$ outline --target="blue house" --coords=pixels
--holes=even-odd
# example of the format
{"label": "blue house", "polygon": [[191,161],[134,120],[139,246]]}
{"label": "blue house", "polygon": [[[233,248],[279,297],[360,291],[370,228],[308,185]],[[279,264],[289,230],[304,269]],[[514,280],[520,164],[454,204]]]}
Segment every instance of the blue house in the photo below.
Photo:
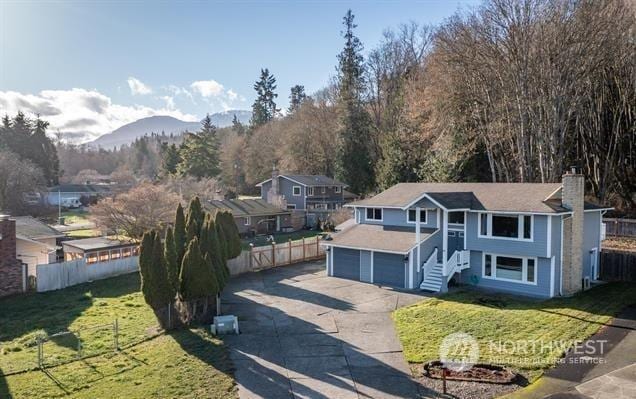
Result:
{"label": "blue house", "polygon": [[598,278],[599,253],[603,230],[602,215],[607,209],[584,202],[584,177],[573,172],[563,175],[562,183],[546,184],[522,183],[400,183],[373,197],[346,205],[354,208],[355,224],[323,242],[327,247],[327,275],[401,288],[435,291],[446,291],[450,280],[487,289],[538,297],[549,297],[571,294],[585,288]]}
{"label": "blue house", "polygon": [[344,194],[346,185],[329,177],[321,175],[303,175],[279,174],[275,168],[272,173],[272,178],[255,185],[261,189],[261,198],[269,203],[280,207],[284,209],[310,211],[326,211],[339,209],[345,204]]}

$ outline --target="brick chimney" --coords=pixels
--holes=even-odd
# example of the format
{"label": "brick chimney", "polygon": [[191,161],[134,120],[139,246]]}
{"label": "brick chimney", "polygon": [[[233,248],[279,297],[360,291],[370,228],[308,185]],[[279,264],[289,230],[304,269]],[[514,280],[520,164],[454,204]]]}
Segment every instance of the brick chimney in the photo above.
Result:
{"label": "brick chimney", "polygon": [[23,288],[23,269],[21,263],[16,257],[16,229],[15,220],[11,220],[8,215],[0,215],[0,297],[22,292]]}
{"label": "brick chimney", "polygon": [[562,177],[562,206],[573,212],[572,215],[564,220],[563,231],[563,295],[571,295],[581,290],[583,283],[582,251],[583,245],[584,215],[584,177],[573,167],[570,171],[565,173]]}

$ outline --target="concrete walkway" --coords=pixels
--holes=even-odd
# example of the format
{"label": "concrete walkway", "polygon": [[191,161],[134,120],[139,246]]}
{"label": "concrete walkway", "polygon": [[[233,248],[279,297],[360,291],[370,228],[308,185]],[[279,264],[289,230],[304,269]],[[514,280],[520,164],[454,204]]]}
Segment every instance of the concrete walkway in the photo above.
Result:
{"label": "concrete walkway", "polygon": [[368,284],[325,276],[323,262],[315,262],[277,268],[257,273],[244,274],[231,280],[222,298],[223,313],[238,315],[242,334],[223,338],[228,345],[236,368],[235,373],[240,398],[369,398],[417,398],[420,394],[418,385],[412,378],[394,329],[390,314],[395,309],[422,300],[425,296],[421,294],[400,292]]}

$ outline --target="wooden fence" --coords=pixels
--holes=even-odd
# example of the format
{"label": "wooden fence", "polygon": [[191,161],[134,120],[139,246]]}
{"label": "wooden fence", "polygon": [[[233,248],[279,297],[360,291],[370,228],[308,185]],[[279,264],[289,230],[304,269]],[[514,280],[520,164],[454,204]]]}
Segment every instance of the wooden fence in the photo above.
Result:
{"label": "wooden fence", "polygon": [[320,245],[320,237],[313,237],[300,240],[274,244],[258,247],[252,247],[248,250],[244,250],[239,257],[228,261],[228,266],[232,275],[236,275],[247,272],[266,269],[306,261],[321,259],[325,257],[325,248]]}
{"label": "wooden fence", "polygon": [[616,251],[603,249],[601,252],[600,273],[599,280],[608,281],[615,281],[636,282],[636,252]]}
{"label": "wooden fence", "polygon": [[606,227],[606,236],[617,236],[636,237],[636,219],[624,219],[604,218],[603,221]]}
{"label": "wooden fence", "polygon": [[36,283],[37,291],[41,292],[60,289],[79,284],[91,281],[104,279],[122,274],[131,273],[138,270],[138,256],[133,256],[110,261],[87,264],[84,259],[57,263],[36,265]]}

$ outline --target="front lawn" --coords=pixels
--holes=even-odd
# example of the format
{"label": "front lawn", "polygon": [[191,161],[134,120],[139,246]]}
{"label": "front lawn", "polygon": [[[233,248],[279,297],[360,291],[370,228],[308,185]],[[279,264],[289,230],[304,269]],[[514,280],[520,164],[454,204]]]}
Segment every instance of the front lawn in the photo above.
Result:
{"label": "front lawn", "polygon": [[471,290],[463,290],[434,298],[397,310],[393,316],[406,359],[412,363],[421,363],[439,359],[439,347],[444,337],[451,333],[462,332],[470,334],[477,339],[480,351],[480,362],[502,364],[517,369],[531,380],[537,378],[543,370],[554,365],[566,348],[589,337],[627,305],[636,304],[636,286],[628,284],[615,283],[600,286],[572,297],[539,301],[504,295],[493,295]]}
{"label": "front lawn", "polygon": [[[84,398],[128,397],[135,398],[158,397],[235,397],[232,378],[228,373],[230,368],[222,342],[197,330],[182,330],[169,335],[162,335],[153,312],[146,304],[139,290],[140,284],[139,275],[134,273],[113,278],[80,285],[57,291],[0,299],[0,398],[54,397],[65,395],[68,391],[71,397]],[[76,362],[77,339],[72,336],[56,337],[44,344],[44,360],[46,364],[63,364],[46,369],[48,375],[39,370],[6,376],[1,375],[23,370],[34,369],[37,365],[37,353],[36,336],[48,336],[64,330],[80,331],[84,356],[98,355]],[[120,353],[114,354],[113,321],[118,319]]]}

